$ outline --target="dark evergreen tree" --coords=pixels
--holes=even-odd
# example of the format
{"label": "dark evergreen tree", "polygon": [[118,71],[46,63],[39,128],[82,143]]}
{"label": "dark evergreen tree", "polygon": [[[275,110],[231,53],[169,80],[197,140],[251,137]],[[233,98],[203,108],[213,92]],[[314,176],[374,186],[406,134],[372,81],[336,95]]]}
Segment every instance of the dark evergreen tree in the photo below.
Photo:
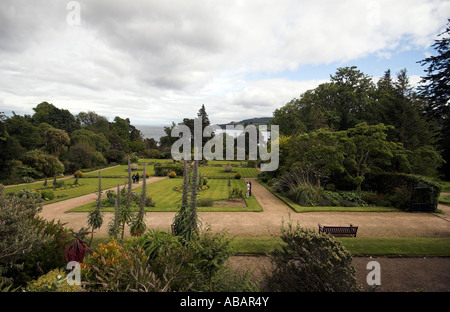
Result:
{"label": "dark evergreen tree", "polygon": [[447,179],[450,179],[450,108],[449,104],[450,98],[450,20],[449,18],[445,31],[439,34],[439,39],[436,40],[432,47],[436,50],[437,54],[426,58],[418,62],[423,66],[427,64],[426,74],[422,79],[419,89],[420,94],[427,99],[427,104],[426,108],[429,115],[436,120],[439,126],[441,134],[440,136],[439,145],[442,150],[442,156],[446,162],[442,167],[441,170]]}

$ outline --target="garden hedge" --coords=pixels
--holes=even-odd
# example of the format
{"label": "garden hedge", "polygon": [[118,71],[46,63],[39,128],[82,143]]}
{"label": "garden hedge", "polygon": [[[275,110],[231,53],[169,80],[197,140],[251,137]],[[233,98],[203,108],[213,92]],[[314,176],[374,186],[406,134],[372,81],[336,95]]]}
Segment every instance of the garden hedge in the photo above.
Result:
{"label": "garden hedge", "polygon": [[155,175],[158,176],[167,176],[171,171],[175,172],[177,176],[183,176],[183,165],[178,163],[174,164],[167,164],[161,165],[157,163],[154,166]]}
{"label": "garden hedge", "polygon": [[[409,174],[399,173],[385,173],[370,177],[365,182],[365,186],[370,189],[379,193],[395,196],[402,193],[403,198],[399,198],[398,208],[408,211],[425,211],[432,212],[436,211],[438,205],[438,201],[441,191],[441,186],[426,180],[423,177]],[[425,203],[425,205],[410,205],[413,203]]]}

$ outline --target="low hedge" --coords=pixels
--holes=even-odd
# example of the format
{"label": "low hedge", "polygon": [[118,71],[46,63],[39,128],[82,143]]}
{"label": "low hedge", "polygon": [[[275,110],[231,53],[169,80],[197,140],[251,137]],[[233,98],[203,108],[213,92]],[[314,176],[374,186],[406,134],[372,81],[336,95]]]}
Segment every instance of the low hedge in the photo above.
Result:
{"label": "low hedge", "polygon": [[365,183],[366,187],[378,193],[390,195],[391,201],[396,207],[406,211],[420,211],[435,212],[437,208],[440,194],[442,189],[439,185],[429,181],[420,176],[401,173],[384,173],[371,177]]}
{"label": "low hedge", "polygon": [[156,163],[154,166],[155,176],[167,176],[171,171],[175,172],[177,176],[183,176],[183,165],[181,164],[175,163],[177,164],[166,164],[160,165]]}

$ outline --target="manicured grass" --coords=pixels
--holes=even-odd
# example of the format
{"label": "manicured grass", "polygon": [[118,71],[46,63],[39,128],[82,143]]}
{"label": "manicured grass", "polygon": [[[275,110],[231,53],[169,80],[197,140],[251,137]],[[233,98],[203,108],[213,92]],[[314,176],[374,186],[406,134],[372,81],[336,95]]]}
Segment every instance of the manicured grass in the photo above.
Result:
{"label": "manicured grass", "polygon": [[165,164],[169,164],[173,163],[173,160],[171,159],[157,159],[143,158],[138,160],[138,163],[145,163],[151,165],[158,163]]}
{"label": "manicured grass", "polygon": [[[406,238],[386,238],[352,237],[335,237],[353,256],[450,256],[450,238],[426,238],[422,237]],[[273,248],[277,246],[276,238],[272,237],[235,237],[233,241],[233,247],[238,254],[265,254],[270,252]],[[278,242],[281,239],[277,238]]]}
{"label": "manicured grass", "polygon": [[[54,200],[44,201],[43,204],[47,204],[61,201],[76,197],[93,193],[98,190],[98,179],[81,178],[77,181],[80,186],[74,187],[70,186],[75,183],[76,179],[72,178],[70,179],[60,180],[64,182],[64,187],[54,190],[50,188],[49,190],[53,191],[55,196]],[[24,189],[33,191],[40,187],[44,187],[44,182],[40,183],[30,184],[12,187],[6,189],[6,193],[13,192],[17,194],[20,191]],[[121,178],[102,178],[102,188],[105,189],[112,188],[118,184],[124,185],[125,180]],[[46,186],[51,186],[53,181],[48,181]]]}
{"label": "manicured grass", "polygon": [[445,204],[446,205],[450,205],[450,195],[441,195],[439,198],[439,203]]}
{"label": "manicured grass", "polygon": [[450,181],[438,180],[437,181],[433,181],[438,184],[442,187],[442,192],[450,192]]}
{"label": "manicured grass", "polygon": [[232,172],[230,173],[224,171],[226,170],[222,167],[201,166],[203,167],[199,167],[199,172],[201,173],[202,177],[211,178],[221,178],[228,179],[229,177],[233,180],[235,175],[238,171],[241,175],[241,178],[251,178],[256,177],[258,176],[258,172],[256,168],[245,168],[233,167]]}
{"label": "manicured grass", "polygon": [[[105,169],[101,171],[101,174],[102,178],[105,177],[111,177],[118,178],[116,177],[127,178],[128,176],[128,165],[121,165],[114,167]],[[99,172],[92,172],[88,173],[83,174],[83,178],[98,178]],[[146,171],[151,175],[149,176],[154,176],[154,166],[152,165],[146,165]],[[144,165],[140,164],[138,166],[138,170],[133,170],[132,173],[137,173],[141,176],[143,172],[143,166]]]}
{"label": "manicured grass", "polygon": [[[335,237],[353,256],[411,256],[450,256],[450,238],[428,238],[422,237],[400,238],[382,238],[356,237]],[[270,253],[282,240],[278,237],[234,237],[232,241],[232,245],[236,253],[246,255],[264,255]],[[99,244],[104,244],[112,240],[107,237],[95,237],[92,244],[93,249]]]}
{"label": "manicured grass", "polygon": [[245,167],[247,167],[248,163],[247,161],[243,160],[210,160],[209,162],[208,160],[208,165],[221,166],[223,166],[229,164],[234,167],[240,166]]}
{"label": "manicured grass", "polygon": [[298,213],[307,212],[400,212],[401,210],[396,208],[390,207],[367,206],[365,207],[347,207],[325,206],[318,206],[310,207],[302,206],[293,202],[292,200],[282,195],[277,192],[271,187],[261,181],[257,181],[262,185],[281,200],[284,202],[296,212]]}
{"label": "manicured grass", "polygon": [[[182,192],[172,190],[183,183],[181,179],[165,179],[147,185],[147,196],[151,196],[155,203],[155,207],[146,207],[146,211],[150,212],[161,211],[178,211],[179,205],[181,201]],[[210,179],[208,183],[209,188],[199,192],[199,198],[206,197],[212,198],[214,200],[222,200],[228,198],[228,180],[224,179]],[[252,196],[245,200],[248,207],[198,207],[198,211],[263,211],[257,200]],[[69,210],[68,212],[87,212],[94,208],[92,203]],[[246,186],[244,180],[231,180],[231,188],[238,187],[245,191]],[[114,207],[103,207],[102,211],[114,211]],[[142,191],[142,187],[136,188],[132,191],[140,193]]]}

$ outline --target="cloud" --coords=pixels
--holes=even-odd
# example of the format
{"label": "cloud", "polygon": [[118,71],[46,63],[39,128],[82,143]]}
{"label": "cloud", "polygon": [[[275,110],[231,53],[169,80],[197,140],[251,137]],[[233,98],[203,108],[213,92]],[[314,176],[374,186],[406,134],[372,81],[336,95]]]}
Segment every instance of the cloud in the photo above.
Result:
{"label": "cloud", "polygon": [[194,117],[202,103],[218,123],[252,117],[270,116],[273,111],[309,88],[313,88],[321,82],[321,78],[303,78],[299,81],[291,74],[307,66],[340,63],[370,56],[389,58],[395,51],[427,48],[444,25],[450,11],[450,1],[407,0],[391,1],[350,1],[244,0],[211,1],[205,0],[175,1],[135,1],[101,0],[78,1],[81,6],[81,26],[71,26],[66,24],[67,2],[54,0],[3,0],[0,9],[0,101],[3,111],[13,110],[32,112],[32,107],[45,100],[74,112],[92,110],[112,118],[117,114],[142,123],[169,123],[190,116]]}

